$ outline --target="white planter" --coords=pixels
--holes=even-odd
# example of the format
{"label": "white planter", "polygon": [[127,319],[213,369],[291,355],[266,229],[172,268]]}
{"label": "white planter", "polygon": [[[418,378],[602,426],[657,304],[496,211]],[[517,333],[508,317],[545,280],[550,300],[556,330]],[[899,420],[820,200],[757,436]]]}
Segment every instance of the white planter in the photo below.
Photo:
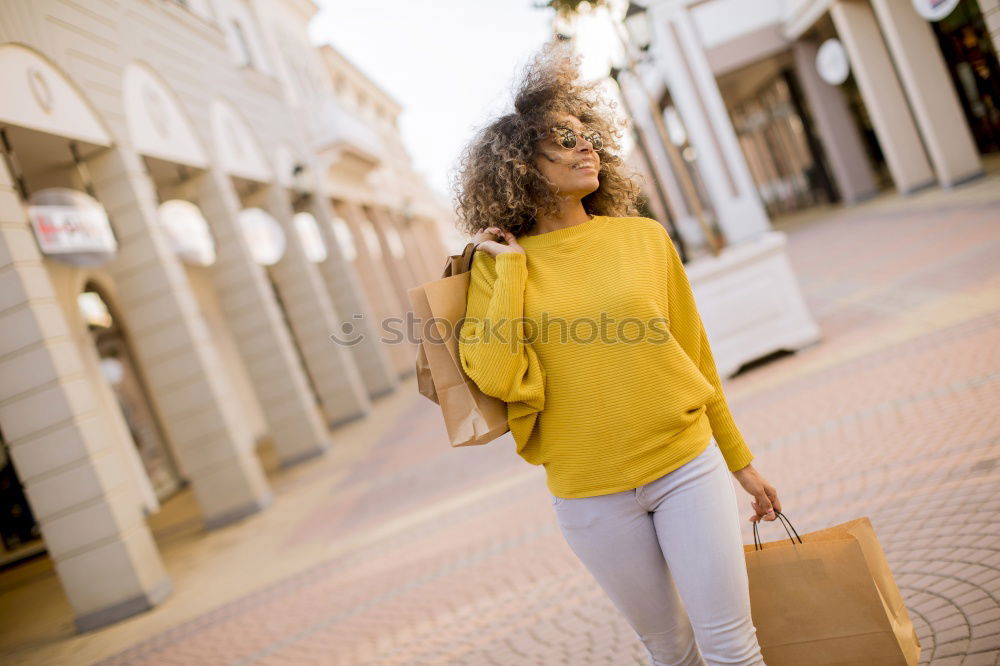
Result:
{"label": "white planter", "polygon": [[708,337],[720,377],[730,377],[743,364],[780,350],[795,351],[821,340],[820,330],[808,311],[786,253],[786,233],[771,230],[725,249],[718,257],[709,256],[692,260],[685,266]]}

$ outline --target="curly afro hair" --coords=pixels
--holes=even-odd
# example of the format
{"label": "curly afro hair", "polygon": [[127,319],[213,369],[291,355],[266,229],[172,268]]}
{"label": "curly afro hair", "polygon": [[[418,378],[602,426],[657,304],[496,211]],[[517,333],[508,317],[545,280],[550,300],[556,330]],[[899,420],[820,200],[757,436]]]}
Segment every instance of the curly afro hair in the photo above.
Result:
{"label": "curly afro hair", "polygon": [[597,151],[600,157],[599,188],[581,200],[586,212],[596,215],[619,216],[635,215],[639,189],[625,170],[622,158],[618,154],[624,123],[612,116],[613,105],[602,96],[597,82],[585,83],[579,81],[579,58],[573,55],[568,45],[550,41],[530,60],[515,90],[514,110],[499,117],[477,131],[462,153],[451,179],[460,230],[471,236],[488,227],[497,226],[519,236],[533,229],[537,213],[554,214],[558,211],[558,200],[552,185],[535,166],[534,158],[539,143],[550,130],[552,113],[566,113],[576,116],[583,124],[600,132],[604,139],[604,146]]}

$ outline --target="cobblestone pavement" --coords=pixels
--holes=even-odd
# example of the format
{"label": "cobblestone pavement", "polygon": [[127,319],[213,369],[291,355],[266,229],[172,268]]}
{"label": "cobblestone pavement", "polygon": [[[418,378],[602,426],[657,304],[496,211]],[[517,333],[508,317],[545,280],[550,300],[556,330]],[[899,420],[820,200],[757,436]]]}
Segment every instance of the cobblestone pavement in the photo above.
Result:
{"label": "cobblestone pavement", "polygon": [[[976,666],[1000,662],[1000,199],[919,207],[877,207],[846,210],[787,229],[791,261],[824,339],[811,347],[752,366],[724,383],[733,412],[757,457],[754,465],[778,488],[785,512],[802,533],[864,515],[870,516],[924,646],[921,664]],[[645,665],[643,646],[564,543],[555,521],[542,472],[516,457],[509,435],[485,447],[449,450],[436,406],[418,395],[411,379],[404,404],[374,443],[335,476],[323,460],[303,467],[278,493],[310,488],[267,553],[275,559],[318,547],[325,555],[293,573],[262,585],[248,578],[246,593],[161,631],[138,634],[131,647],[98,662],[103,665],[296,664]],[[749,497],[737,486],[746,544],[751,542]],[[256,540],[252,520],[233,528],[233,538]],[[765,523],[765,540],[778,539],[779,526]]]}

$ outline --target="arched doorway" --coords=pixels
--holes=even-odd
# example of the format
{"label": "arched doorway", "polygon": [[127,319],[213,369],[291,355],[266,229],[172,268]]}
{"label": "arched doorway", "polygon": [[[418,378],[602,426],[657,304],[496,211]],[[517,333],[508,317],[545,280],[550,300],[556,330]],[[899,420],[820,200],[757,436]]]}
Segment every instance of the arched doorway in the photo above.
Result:
{"label": "arched doorway", "polygon": [[170,593],[171,584],[142,513],[159,507],[108,386],[102,380],[96,351],[81,319],[77,299],[87,280],[98,279],[106,290],[117,288],[107,268],[119,254],[118,238],[96,189],[114,181],[106,176],[112,165],[121,166],[121,148],[114,145],[106,124],[82,94],[80,89],[44,55],[20,44],[0,44],[0,81],[6,94],[0,97],[0,181],[14,188],[15,197],[8,197],[4,220],[24,241],[0,241],[0,251],[10,258],[7,269],[31,287],[8,302],[38,321],[44,318],[52,326],[33,326],[6,354],[25,363],[7,365],[4,420],[4,446],[16,465],[16,472],[51,557],[39,563],[52,571],[65,591],[79,630],[91,630],[156,606]]}
{"label": "arched doorway", "polygon": [[153,408],[149,395],[124,332],[107,300],[95,283],[88,282],[78,297],[77,302],[98,356],[101,373],[115,396],[143,466],[158,499],[162,501],[176,493],[183,484],[178,466],[166,445],[166,440]]}
{"label": "arched doorway", "polygon": [[315,378],[312,373],[303,353],[303,343],[292,323],[288,307],[271,267],[284,256],[286,247],[288,241],[281,226],[264,208],[250,207],[240,211],[239,220],[255,261],[263,268],[265,277],[273,295],[281,321],[290,334],[291,348],[308,386],[315,405],[321,409],[322,402]]}

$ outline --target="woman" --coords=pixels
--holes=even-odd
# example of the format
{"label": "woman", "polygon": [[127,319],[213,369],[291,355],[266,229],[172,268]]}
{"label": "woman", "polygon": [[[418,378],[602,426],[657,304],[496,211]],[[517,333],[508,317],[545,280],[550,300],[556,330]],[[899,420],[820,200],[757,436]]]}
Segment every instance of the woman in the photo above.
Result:
{"label": "woman", "polygon": [[477,241],[459,347],[464,371],[487,394],[504,399],[518,454],[532,464],[544,465],[558,523],[566,541],[629,622],[648,651],[651,665],[763,664],[750,611],[748,585],[735,495],[727,469],[754,498],[751,521],[772,520],[781,508],[775,489],[752,467],[753,456],[731,416],[685,270],[668,234],[656,220],[634,216],[636,191],[616,154],[619,134],[595,87],[579,84],[576,61],[555,45],[546,47],[529,66],[515,97],[514,110],[483,128],[466,149],[456,175],[457,206],[463,226]]}

